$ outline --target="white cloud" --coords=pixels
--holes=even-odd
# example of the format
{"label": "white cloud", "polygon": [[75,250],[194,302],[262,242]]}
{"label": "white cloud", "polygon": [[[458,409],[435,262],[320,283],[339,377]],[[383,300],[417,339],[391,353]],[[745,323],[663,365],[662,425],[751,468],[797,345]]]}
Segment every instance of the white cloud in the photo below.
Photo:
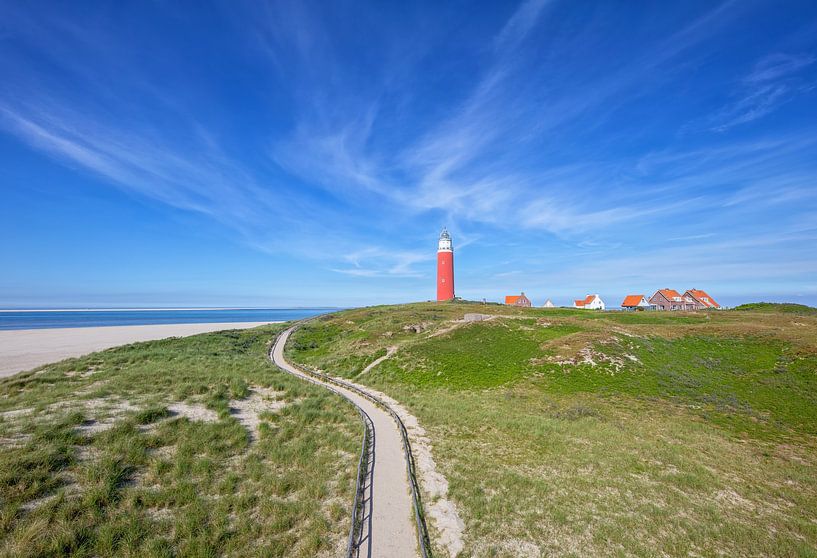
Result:
{"label": "white cloud", "polygon": [[780,78],[797,72],[815,62],[816,58],[810,55],[797,54],[775,53],[763,58],[757,62],[753,70],[744,80],[747,83],[758,83],[776,80]]}
{"label": "white cloud", "polygon": [[[639,129],[616,130],[596,128],[623,106],[659,89],[680,74],[681,59],[732,22],[742,3],[723,2],[680,30],[619,61],[588,57],[586,68],[569,61],[573,42],[546,43],[553,57],[525,48],[537,29],[548,24],[548,1],[526,0],[471,54],[482,63],[442,100],[423,99],[422,114],[411,104],[425,77],[408,62],[395,73],[379,51],[359,67],[344,59],[320,16],[298,1],[267,6],[258,21],[241,21],[255,45],[265,52],[292,100],[290,132],[254,138],[268,155],[274,182],[248,157],[225,148],[218,127],[187,112],[184,101],[146,79],[139,87],[164,109],[155,113],[130,114],[104,79],[118,67],[106,56],[104,72],[68,53],[80,39],[86,48],[95,47],[92,37],[70,33],[39,48],[99,95],[85,102],[24,86],[14,95],[0,92],[0,117],[5,129],[23,141],[73,167],[79,167],[129,191],[181,209],[203,213],[237,230],[247,244],[269,253],[287,250],[325,261],[334,272],[357,277],[419,277],[433,257],[433,240],[418,250],[415,241],[402,237],[445,224],[455,230],[458,250],[487,235],[473,233],[484,228],[512,233],[499,241],[509,248],[525,234],[538,240],[556,234],[566,245],[596,252],[633,248],[621,238],[635,238],[640,245],[655,239],[640,236],[646,223],[677,244],[727,238],[763,204],[813,204],[815,169],[806,163],[813,141],[792,135],[716,143],[688,141],[682,149],[668,137],[662,150],[639,154]],[[803,86],[792,79],[815,61],[808,55],[777,54],[761,59],[740,83],[731,103],[705,122],[704,128],[724,131],[772,113]],[[601,143],[601,135],[613,142],[622,134],[621,149]],[[385,38],[377,50],[400,51]],[[583,38],[599,31],[589,23]],[[434,52],[434,44],[416,47]],[[172,116],[172,127],[161,120]]]}
{"label": "white cloud", "polygon": [[737,99],[710,117],[711,129],[718,132],[724,132],[736,126],[752,122],[771,113],[803,92],[810,90],[812,86],[803,84],[797,77],[798,72],[811,65],[816,59],[811,56],[776,53],[766,56],[758,61],[752,71],[743,78]]}

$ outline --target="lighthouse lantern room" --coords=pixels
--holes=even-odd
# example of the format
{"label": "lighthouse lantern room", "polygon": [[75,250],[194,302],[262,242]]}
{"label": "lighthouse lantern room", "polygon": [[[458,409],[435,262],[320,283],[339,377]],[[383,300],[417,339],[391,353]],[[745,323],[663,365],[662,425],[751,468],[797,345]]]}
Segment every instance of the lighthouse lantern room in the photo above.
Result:
{"label": "lighthouse lantern room", "polygon": [[439,238],[437,257],[437,301],[443,301],[452,300],[454,296],[453,250],[451,238],[447,230],[444,227]]}

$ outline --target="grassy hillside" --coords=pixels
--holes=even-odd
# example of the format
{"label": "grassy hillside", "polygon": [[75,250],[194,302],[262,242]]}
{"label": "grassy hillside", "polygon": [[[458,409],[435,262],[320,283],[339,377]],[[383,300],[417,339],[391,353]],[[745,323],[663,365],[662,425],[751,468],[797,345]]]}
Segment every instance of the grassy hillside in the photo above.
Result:
{"label": "grassy hillside", "polygon": [[[346,311],[319,319],[297,333],[289,350],[291,358],[377,387],[405,403],[425,426],[435,446],[435,458],[450,482],[450,491],[466,522],[467,556],[592,556],[596,555],[817,556],[817,325],[817,317],[775,312],[645,313],[602,313],[457,304],[417,304]],[[497,315],[489,321],[466,323],[460,321],[465,311]],[[394,355],[362,375],[365,366],[391,348]]]}
{"label": "grassy hillside", "polygon": [[776,312],[817,315],[817,308],[799,304],[787,303],[774,303],[760,302],[758,303],[751,303],[745,304],[735,307],[735,310],[742,311]]}
{"label": "grassy hillside", "polygon": [[266,351],[279,325],[130,345],[49,366],[2,380],[0,389],[0,556],[248,556],[335,556],[345,544],[360,432],[359,420],[354,409],[338,396],[277,371],[266,359]]}

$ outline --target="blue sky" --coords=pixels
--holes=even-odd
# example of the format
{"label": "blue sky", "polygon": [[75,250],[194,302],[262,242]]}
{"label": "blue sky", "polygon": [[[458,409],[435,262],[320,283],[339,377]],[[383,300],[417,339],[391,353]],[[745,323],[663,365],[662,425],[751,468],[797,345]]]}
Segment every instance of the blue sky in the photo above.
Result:
{"label": "blue sky", "polygon": [[443,224],[453,231],[457,295],[494,300],[523,290],[539,305],[548,297],[561,304],[595,291],[614,305],[627,293],[650,293],[659,288],[703,288],[726,305],[755,300],[817,301],[817,2],[571,2],[563,1],[414,3],[400,2],[0,2],[0,306],[354,305],[433,299],[436,239]]}

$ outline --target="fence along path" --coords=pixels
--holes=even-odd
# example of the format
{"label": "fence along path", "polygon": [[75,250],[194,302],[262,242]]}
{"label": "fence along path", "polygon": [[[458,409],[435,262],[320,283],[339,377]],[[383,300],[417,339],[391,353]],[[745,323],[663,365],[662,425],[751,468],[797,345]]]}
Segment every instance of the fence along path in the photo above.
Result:
{"label": "fence along path", "polygon": [[417,558],[420,554],[417,543],[416,513],[413,507],[412,487],[407,472],[402,433],[390,412],[357,391],[306,373],[287,362],[283,354],[285,344],[295,327],[286,330],[277,338],[270,354],[272,361],[280,368],[289,373],[331,389],[350,400],[371,420],[373,443],[369,467],[370,485],[364,493],[364,512],[359,542],[354,556],[373,558]]}

